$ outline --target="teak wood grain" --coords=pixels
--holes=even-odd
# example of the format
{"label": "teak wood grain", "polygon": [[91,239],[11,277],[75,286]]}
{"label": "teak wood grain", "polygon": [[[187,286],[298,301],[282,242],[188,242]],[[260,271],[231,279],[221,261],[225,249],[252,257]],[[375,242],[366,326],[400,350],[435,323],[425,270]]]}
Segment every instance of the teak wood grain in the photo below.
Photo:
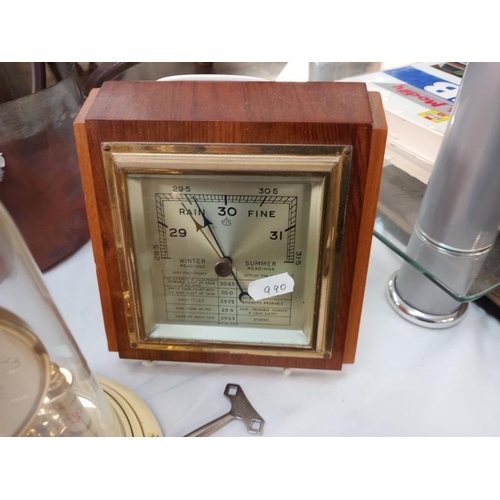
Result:
{"label": "teak wood grain", "polygon": [[[99,186],[95,183],[90,158],[90,153],[85,121],[88,112],[97,96],[98,90],[94,89],[90,93],[74,123],[74,130],[84,192],[87,216],[94,257],[97,268],[97,276],[104,321],[106,332],[116,332],[112,307],[110,286],[114,278],[108,274],[106,266],[101,264],[105,263],[104,246],[104,234],[102,230],[97,207],[100,198],[96,192],[103,193]],[[114,352],[118,350],[116,335],[107,333],[108,349]]]}
{"label": "teak wood grain", "polygon": [[376,215],[378,198],[381,180],[387,134],[387,126],[380,94],[373,92],[369,92],[369,98],[373,116],[372,141],[369,156],[369,161],[362,213],[353,281],[354,285],[351,300],[346,336],[343,363],[354,363],[363,301],[367,275],[374,223]]}
{"label": "teak wood grain", "polygon": [[[368,94],[363,83],[310,82],[306,83],[185,81],[159,82],[126,82],[107,82],[99,91],[95,91],[75,122],[75,129],[105,324],[110,350],[118,350],[122,358],[296,367],[301,368],[340,369],[343,362],[353,362],[363,298],[386,134],[385,120],[379,97]],[[345,218],[337,304],[330,304],[336,308],[333,351],[330,359],[315,359],[261,355],[169,351],[131,348],[127,332],[124,299],[120,289],[120,277],[110,209],[106,203],[107,191],[101,147],[106,142],[212,143],[227,144],[300,144],[351,145],[353,149],[347,207]]]}

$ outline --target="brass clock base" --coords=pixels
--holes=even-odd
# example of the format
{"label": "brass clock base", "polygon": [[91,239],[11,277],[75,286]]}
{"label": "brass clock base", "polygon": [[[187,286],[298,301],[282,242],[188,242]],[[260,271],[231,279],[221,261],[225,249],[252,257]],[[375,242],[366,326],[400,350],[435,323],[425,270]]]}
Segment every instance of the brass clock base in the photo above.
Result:
{"label": "brass clock base", "polygon": [[156,418],[146,404],[135,394],[121,385],[115,382],[105,378],[97,377],[102,388],[111,407],[113,413],[120,425],[122,433],[122,437],[162,437],[163,433]]}

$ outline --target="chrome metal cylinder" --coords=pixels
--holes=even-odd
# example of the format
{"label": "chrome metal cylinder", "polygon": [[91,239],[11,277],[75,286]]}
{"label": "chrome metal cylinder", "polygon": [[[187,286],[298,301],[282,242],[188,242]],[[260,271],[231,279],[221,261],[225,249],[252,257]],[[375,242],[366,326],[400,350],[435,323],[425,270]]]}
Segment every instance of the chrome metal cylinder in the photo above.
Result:
{"label": "chrome metal cylinder", "polygon": [[498,96],[500,96],[500,63],[469,63],[464,75],[453,111],[424,196],[418,218],[418,223],[425,236],[440,246],[466,252],[489,248],[496,239],[500,223],[500,114],[498,110]]}
{"label": "chrome metal cylinder", "polygon": [[[409,264],[405,263],[390,279],[387,288],[387,297],[394,310],[405,319],[417,325],[436,329],[446,328],[456,325],[463,317],[469,304],[456,302],[450,295],[443,291],[421,273]],[[399,292],[398,288],[402,288],[406,292],[404,298]],[[413,305],[418,303],[418,309]]]}
{"label": "chrome metal cylinder", "polygon": [[500,93],[500,63],[468,63],[453,111],[422,202],[416,224],[407,249],[408,254],[417,266],[404,263],[395,277],[390,278],[388,295],[391,305],[408,320],[423,326],[439,328],[456,324],[463,316],[466,306],[427,278],[425,274],[430,273],[456,293],[466,295],[469,288],[497,237],[500,224],[500,114],[497,109],[496,102]]}

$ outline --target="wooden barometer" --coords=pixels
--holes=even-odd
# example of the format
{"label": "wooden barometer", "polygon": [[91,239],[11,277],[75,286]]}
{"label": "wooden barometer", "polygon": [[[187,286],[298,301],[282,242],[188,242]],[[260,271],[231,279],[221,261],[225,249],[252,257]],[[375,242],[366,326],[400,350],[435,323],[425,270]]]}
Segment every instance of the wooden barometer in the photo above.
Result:
{"label": "wooden barometer", "polygon": [[380,95],[367,91],[364,84],[323,82],[289,83],[250,81],[185,81],[139,82],[109,82],[91,93],[74,125],[109,348],[125,358],[276,366],[302,368],[339,369],[354,358],[387,132]]}

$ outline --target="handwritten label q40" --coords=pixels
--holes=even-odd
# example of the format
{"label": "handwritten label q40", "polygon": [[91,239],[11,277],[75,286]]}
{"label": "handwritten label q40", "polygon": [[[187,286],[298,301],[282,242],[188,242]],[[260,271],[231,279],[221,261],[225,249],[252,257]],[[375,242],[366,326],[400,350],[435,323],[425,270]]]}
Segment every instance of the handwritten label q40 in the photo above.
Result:
{"label": "handwritten label q40", "polygon": [[256,280],[250,283],[248,287],[248,294],[256,301],[293,292],[294,284],[294,279],[287,273],[280,274]]}

